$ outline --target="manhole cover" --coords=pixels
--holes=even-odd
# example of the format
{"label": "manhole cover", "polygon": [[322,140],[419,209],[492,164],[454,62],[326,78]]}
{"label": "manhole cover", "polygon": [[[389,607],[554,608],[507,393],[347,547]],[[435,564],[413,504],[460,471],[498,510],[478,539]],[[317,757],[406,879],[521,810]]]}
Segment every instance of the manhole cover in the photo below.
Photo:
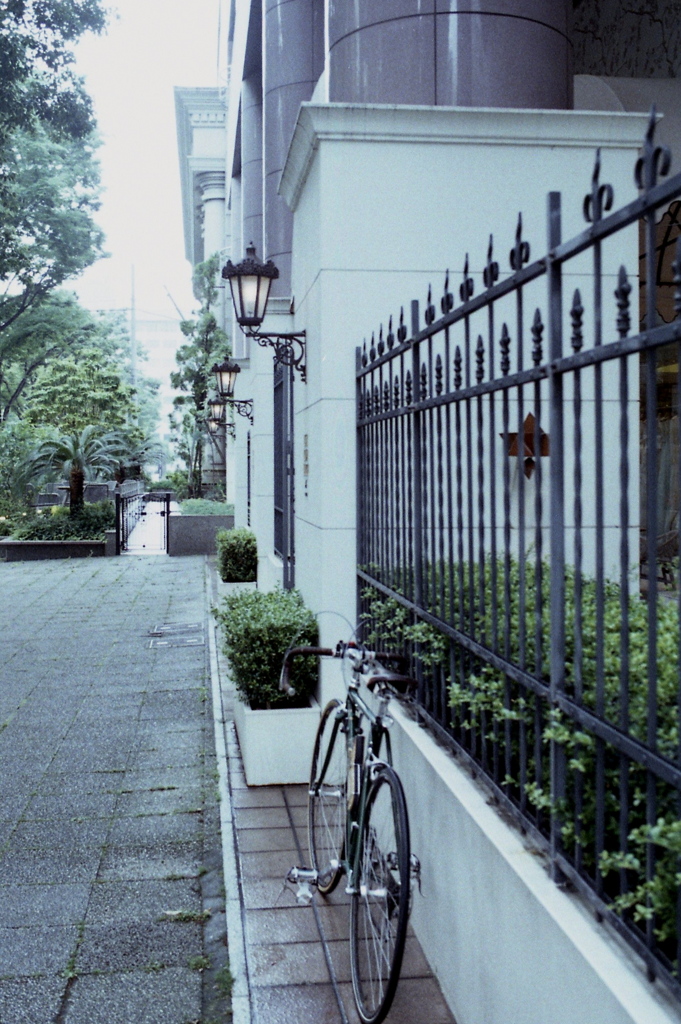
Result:
{"label": "manhole cover", "polygon": [[203,623],[172,623],[155,626],[147,635],[151,638],[149,646],[151,648],[190,646],[204,645]]}

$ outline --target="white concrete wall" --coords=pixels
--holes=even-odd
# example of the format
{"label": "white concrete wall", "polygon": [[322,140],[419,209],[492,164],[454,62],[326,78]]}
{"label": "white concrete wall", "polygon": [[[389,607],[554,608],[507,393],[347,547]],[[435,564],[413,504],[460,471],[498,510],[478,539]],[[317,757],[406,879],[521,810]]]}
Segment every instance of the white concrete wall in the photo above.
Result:
{"label": "white concrete wall", "polygon": [[[495,232],[495,255],[504,276],[520,210],[532,260],[547,251],[546,196],[550,190],[563,193],[563,239],[583,231],[582,202],[590,187],[596,147],[602,147],[601,181],[613,184],[617,206],[634,198],[633,167],[646,124],[644,115],[628,114],[303,104],[282,179],[281,191],[294,210],[293,285],[296,329],[307,329],[308,384],[296,389],[296,478],[303,481],[301,437],[307,436],[309,469],[306,492],[299,485],[296,496],[297,583],[313,610],[334,609],[355,619],[355,348],[404,306],[408,325],[410,299],[420,298],[422,312],[430,281],[437,306],[447,266],[452,269],[451,286],[456,295],[466,252],[479,293],[490,232]],[[638,266],[638,240],[635,228],[622,234],[604,253],[604,296],[612,306],[620,262],[635,276]],[[569,352],[569,311],[574,287],[582,287],[585,339],[591,324],[588,260],[584,259],[565,275],[565,350]],[[535,302],[546,309],[546,281],[542,279],[526,297],[527,336]],[[322,620],[322,643],[338,640],[338,626]],[[513,305],[500,303],[496,320],[514,322]],[[585,417],[590,403],[589,385],[585,384]],[[632,374],[630,393],[636,395],[636,376]],[[632,495],[632,522],[638,503]]]}
{"label": "white concrete wall", "polygon": [[481,789],[466,772],[393,702],[390,709],[396,720],[391,734],[395,764],[405,787],[412,837],[412,850],[421,859],[422,895],[414,894],[412,921],[428,960],[436,974],[458,1024],[672,1024],[681,1021],[678,1006],[665,997],[664,989],[647,981],[641,964],[605,925],[598,925],[578,897],[562,891],[551,881],[541,858],[523,845],[519,834],[503,822]]}
{"label": "white concrete wall", "polygon": [[[437,306],[446,266],[451,268],[455,295],[467,250],[478,293],[490,231],[495,233],[497,258],[505,275],[520,209],[534,259],[547,251],[546,193],[563,193],[563,239],[583,230],[582,201],[590,186],[596,146],[603,147],[601,181],[613,184],[617,206],[634,198],[633,167],[647,119],[639,115],[303,105],[280,187],[295,212],[293,276],[297,329],[307,329],[308,385],[296,387],[296,577],[307,604],[320,615],[321,642],[328,646],[351,631],[342,620],[355,621],[355,348],[403,305],[408,325],[410,299],[419,297],[422,311],[431,280]],[[412,814],[413,847],[423,862],[425,899],[416,901],[414,925],[460,1024],[654,1024],[680,1019],[658,1005],[640,970],[586,916],[575,901],[559,891],[456,766],[422,730],[400,723],[393,738]],[[604,295],[612,305],[618,267],[624,261],[633,277],[639,264],[636,229],[623,233],[604,254]],[[573,267],[565,283],[565,350],[569,352],[569,310],[574,287],[581,286],[584,308],[590,308],[589,265]],[[336,663],[323,665],[322,702],[341,686]],[[546,281],[527,302],[528,329],[535,300],[546,310]],[[307,477],[303,472],[303,438],[307,438]],[[636,374],[631,375],[630,394],[637,395]],[[585,416],[592,398],[585,386]],[[497,322],[511,315],[500,308]],[[584,317],[586,340],[591,316]]]}

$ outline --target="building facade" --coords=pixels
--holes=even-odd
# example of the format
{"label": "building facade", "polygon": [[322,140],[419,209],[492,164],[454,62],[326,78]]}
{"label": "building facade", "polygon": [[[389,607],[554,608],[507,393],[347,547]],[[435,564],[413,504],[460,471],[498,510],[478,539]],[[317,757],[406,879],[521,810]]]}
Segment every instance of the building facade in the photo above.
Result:
{"label": "building facade", "polygon": [[[237,418],[235,464],[236,523],[253,529],[258,539],[258,586],[295,585],[319,618],[321,643],[328,647],[347,635],[357,616],[356,348],[373,349],[398,328],[401,309],[410,330],[418,332],[449,267],[453,293],[470,278],[479,290],[495,259],[506,275],[521,213],[522,238],[537,255],[550,247],[545,196],[560,192],[563,239],[583,231],[583,203],[599,148],[603,176],[621,206],[637,197],[632,171],[654,101],[663,115],[658,138],[681,154],[678,86],[680,4],[649,1],[639,15],[618,1],[482,0],[466,9],[446,0],[234,0],[225,4],[230,83],[227,90],[183,90],[177,94],[187,257],[193,263],[217,250],[237,262],[250,244],[279,267],[264,327],[274,332],[306,331],[306,374],[273,364],[272,351],[244,338],[226,310],[227,328],[240,369],[237,398],[253,400],[253,423]],[[415,928],[460,1024],[488,1021],[671,1021],[680,1016],[586,924],[579,926],[580,909],[555,900],[517,845],[512,852],[471,789],[441,757],[433,740],[398,722],[396,747],[414,811],[414,844],[433,883],[433,901],[414,908]],[[642,249],[638,231],[631,227],[603,257],[604,294],[613,295],[622,263],[635,278]],[[618,508],[613,498],[602,514],[605,562],[616,559]],[[476,901],[476,860],[495,878],[493,906],[482,912]],[[538,482],[536,476],[526,484],[516,477],[509,483],[511,515]],[[322,701],[341,687],[333,666],[322,667]],[[489,474],[502,477],[504,453],[500,442],[486,457]],[[638,545],[639,475],[632,485],[632,546]],[[605,404],[605,437],[614,436],[618,409]],[[466,863],[442,863],[442,850],[459,850],[466,845]],[[577,267],[569,286],[588,290],[589,270]],[[678,502],[678,484],[661,499],[672,510]],[[638,462],[638,437],[627,440],[631,464]],[[586,499],[583,514],[587,525],[600,514]],[[638,397],[638,365],[631,366],[630,392]],[[499,303],[499,319],[516,314]]]}

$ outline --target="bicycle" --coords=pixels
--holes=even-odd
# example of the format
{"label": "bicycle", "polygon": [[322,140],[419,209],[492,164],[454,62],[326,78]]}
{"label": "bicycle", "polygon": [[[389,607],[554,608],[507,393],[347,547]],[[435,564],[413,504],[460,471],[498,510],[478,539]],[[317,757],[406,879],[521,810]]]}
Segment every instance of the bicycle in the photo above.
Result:
{"label": "bicycle", "polygon": [[[311,899],[311,885],[324,897],[333,892],[343,875],[347,877],[346,891],[350,896],[350,933],[352,986],[357,1009],[363,1024],[380,1024],[390,1009],[399,980],[410,908],[412,880],[419,878],[420,864],[411,852],[407,809],[402,784],[393,766],[388,729],[392,723],[387,711],[391,696],[407,694],[417,683],[399,671],[388,671],[378,658],[397,665],[403,660],[397,655],[379,655],[350,644],[339,644],[335,650],[323,648],[292,648],[285,657],[279,687],[291,693],[288,677],[291,659],[298,654],[341,657],[351,670],[345,701],[332,699],[323,710],[314,745],[308,796],[308,835],[312,869],[293,867],[286,880],[300,885],[301,902]],[[377,708],[372,708],[359,690],[364,683],[377,698]]]}

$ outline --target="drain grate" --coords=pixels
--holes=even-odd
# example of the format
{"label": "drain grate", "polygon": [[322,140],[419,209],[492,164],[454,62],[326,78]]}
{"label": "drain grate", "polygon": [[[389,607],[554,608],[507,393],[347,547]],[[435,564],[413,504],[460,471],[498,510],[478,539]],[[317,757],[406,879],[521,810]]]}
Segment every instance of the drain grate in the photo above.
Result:
{"label": "drain grate", "polygon": [[200,646],[205,644],[205,640],[202,623],[172,623],[155,626],[147,635],[151,638],[149,648],[158,648]]}

